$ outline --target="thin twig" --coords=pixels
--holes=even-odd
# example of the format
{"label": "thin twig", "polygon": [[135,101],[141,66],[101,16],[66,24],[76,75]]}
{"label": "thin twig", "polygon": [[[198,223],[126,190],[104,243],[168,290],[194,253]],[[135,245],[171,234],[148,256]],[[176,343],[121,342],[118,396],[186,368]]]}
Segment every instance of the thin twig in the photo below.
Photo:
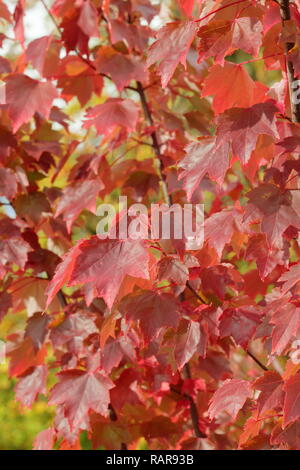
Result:
{"label": "thin twig", "polygon": [[264,371],[268,371],[268,369],[254,354],[248,349],[247,348],[246,352]]}
{"label": "thin twig", "polygon": [[[192,397],[188,394],[186,394],[186,398],[189,400],[190,406],[190,413],[194,430],[195,436],[198,438],[207,438],[206,434],[201,431],[199,427],[199,417],[198,410],[194,401]],[[191,379],[191,374],[190,367],[188,363],[186,363],[183,369],[183,374],[184,372],[185,379]]]}
{"label": "thin twig", "polygon": [[[158,174],[161,184],[164,200],[169,207],[172,203],[172,199],[169,194],[166,182],[166,178],[163,172],[164,168],[161,151],[160,149],[161,145],[159,139],[155,130],[153,130],[151,134],[152,141],[153,143],[153,147],[156,153]],[[154,122],[151,111],[148,104],[143,86],[138,80],[137,85],[137,92],[139,93],[144,115],[146,119],[151,126],[154,126]]]}
{"label": "thin twig", "polygon": [[47,5],[44,0],[40,0],[48,14],[56,29],[60,37],[62,36],[62,33],[58,24],[54,16],[51,11]]}
{"label": "thin twig", "polygon": [[202,21],[215,13],[217,13],[222,10],[227,8],[250,0],[237,0],[233,2],[226,5],[220,7],[212,11],[206,15],[196,20],[193,21],[196,23],[200,22]]}
{"label": "thin twig", "polygon": [[187,281],[186,284],[187,288],[192,292],[201,303],[206,304],[207,304],[207,301],[193,288],[189,281]]}

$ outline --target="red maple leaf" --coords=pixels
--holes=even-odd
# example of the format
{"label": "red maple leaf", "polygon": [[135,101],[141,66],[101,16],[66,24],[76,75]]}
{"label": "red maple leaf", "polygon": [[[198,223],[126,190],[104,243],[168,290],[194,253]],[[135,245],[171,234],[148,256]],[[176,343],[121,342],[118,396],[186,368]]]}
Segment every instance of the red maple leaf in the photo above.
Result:
{"label": "red maple leaf", "polygon": [[113,383],[106,377],[98,372],[90,373],[80,370],[75,369],[62,372],[58,375],[60,380],[52,389],[49,404],[63,405],[65,415],[69,422],[72,430],[78,428],[85,429],[89,428],[88,410],[92,410],[104,416],[108,416],[108,406],[110,401],[109,390],[113,387]]}

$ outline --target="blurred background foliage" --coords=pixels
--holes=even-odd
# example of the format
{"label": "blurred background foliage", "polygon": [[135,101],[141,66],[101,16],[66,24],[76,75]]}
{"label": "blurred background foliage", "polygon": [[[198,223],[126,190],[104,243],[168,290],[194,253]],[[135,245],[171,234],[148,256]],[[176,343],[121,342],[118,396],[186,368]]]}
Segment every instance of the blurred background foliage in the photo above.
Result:
{"label": "blurred background foliage", "polygon": [[[17,380],[9,378],[8,373],[8,361],[0,365],[0,421],[1,425],[0,440],[0,450],[27,450],[32,449],[34,440],[37,434],[51,425],[54,414],[54,407],[49,407],[45,397],[40,395],[31,410],[22,406],[16,401],[14,393],[14,387]],[[18,314],[9,314],[0,322],[0,339],[5,338],[10,334],[12,334],[24,328],[26,317],[26,312],[24,311]]]}
{"label": "blurred background foliage", "polygon": [[[0,421],[1,425],[0,440],[0,450],[32,449],[35,437],[38,433],[51,425],[54,414],[54,408],[47,405],[46,398],[41,395],[31,409],[23,408],[15,399],[14,392],[15,380],[9,379],[7,371],[7,363],[0,364]],[[237,51],[226,59],[237,63],[250,61],[245,65],[252,78],[269,86],[281,79],[279,71],[266,71],[263,59],[251,62],[251,56],[242,51]],[[35,29],[30,34],[38,37],[48,33],[44,30],[49,25],[49,19],[38,1],[33,0],[28,2],[27,19],[27,24],[31,24]],[[0,324],[0,340],[17,331],[23,331],[27,316],[25,311],[18,314],[8,314]],[[85,218],[85,225],[81,228],[75,229],[74,240],[87,236],[94,232],[97,219],[90,213],[86,213]],[[134,147],[130,149],[126,148],[126,159],[134,158],[140,161],[150,156],[148,147],[139,146],[138,150]],[[57,185],[63,187],[66,176],[76,160],[76,153],[71,158],[56,181]],[[81,112],[79,102],[73,99],[63,111],[76,120],[76,114]],[[86,433],[82,433],[80,443],[83,450],[91,447]],[[145,439],[141,439],[137,445],[137,449],[147,449],[148,445]],[[250,269],[246,261],[239,266],[241,272]],[[117,191],[105,202],[114,203],[118,195]],[[34,21],[38,15],[40,17],[43,12],[43,21],[38,22]],[[178,101],[177,106],[182,111],[183,101]],[[50,382],[54,381],[55,371],[51,372]],[[10,0],[12,11],[17,0]],[[47,178],[40,183],[47,186]],[[91,104],[98,104],[97,97]],[[74,134],[74,138],[80,139],[80,135]],[[11,50],[12,57],[15,51]],[[48,178],[53,176],[49,173]],[[27,39],[34,39],[33,36]]]}
{"label": "blurred background foliage", "polygon": [[32,448],[34,439],[40,431],[47,428],[51,424],[53,416],[52,408],[47,405],[46,400],[40,395],[39,400],[33,405],[32,409],[28,409],[21,406],[14,398],[14,387],[15,381],[8,378],[7,369],[7,364],[0,364],[0,421],[1,425],[0,442],[0,450],[27,450]]}

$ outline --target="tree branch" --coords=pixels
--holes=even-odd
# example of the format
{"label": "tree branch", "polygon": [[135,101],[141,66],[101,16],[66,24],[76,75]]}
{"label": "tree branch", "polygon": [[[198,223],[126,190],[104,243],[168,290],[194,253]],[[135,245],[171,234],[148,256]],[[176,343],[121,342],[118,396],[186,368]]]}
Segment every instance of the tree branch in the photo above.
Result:
{"label": "tree branch", "polygon": [[[153,130],[151,134],[152,141],[153,143],[153,147],[156,153],[157,168],[163,194],[164,199],[167,205],[171,206],[172,202],[172,198],[168,191],[166,180],[166,178],[163,172],[164,168],[161,151],[160,149],[161,145],[159,142],[159,139],[155,130]],[[143,86],[138,80],[137,85],[137,92],[139,93],[142,106],[145,118],[151,126],[154,126],[154,122],[151,111],[148,104]]]}
{"label": "tree branch", "polygon": [[[160,148],[161,146],[158,136],[154,129],[151,134],[152,142],[153,147],[156,153],[156,158],[159,176],[163,193],[164,200],[168,206],[172,206],[172,196],[169,194],[167,185],[166,178],[163,172],[164,167]],[[199,425],[199,416],[198,412],[197,407],[193,399],[189,394],[185,394],[185,396],[188,400],[190,404],[190,413],[194,431],[196,438],[206,438],[207,436],[200,430]],[[140,96],[141,103],[143,110],[145,118],[151,126],[154,126],[154,122],[150,108],[147,101],[144,89],[141,82],[137,82],[137,90]],[[188,363],[183,366],[183,374],[186,379],[191,379],[191,374],[189,365]],[[194,289],[190,285],[187,281],[187,286],[195,293]],[[202,298],[199,295],[199,297],[202,302]]]}
{"label": "tree branch", "polygon": [[[285,49],[286,71],[289,91],[290,101],[292,120],[294,122],[300,122],[300,103],[296,103],[293,99],[294,94],[299,92],[299,84],[295,87],[293,86],[296,80],[293,64],[289,56],[289,51],[296,45],[292,42],[286,41],[285,44]],[[290,5],[290,0],[279,0],[280,13],[283,27],[285,22],[291,20]]]}
{"label": "tree branch", "polygon": [[[186,398],[189,400],[190,404],[190,413],[194,430],[195,436],[198,438],[207,438],[206,434],[201,431],[199,427],[199,417],[198,410],[195,403],[193,399],[189,394],[185,394]],[[192,379],[191,374],[190,367],[188,363],[186,363],[183,369],[184,378],[187,379]]]}

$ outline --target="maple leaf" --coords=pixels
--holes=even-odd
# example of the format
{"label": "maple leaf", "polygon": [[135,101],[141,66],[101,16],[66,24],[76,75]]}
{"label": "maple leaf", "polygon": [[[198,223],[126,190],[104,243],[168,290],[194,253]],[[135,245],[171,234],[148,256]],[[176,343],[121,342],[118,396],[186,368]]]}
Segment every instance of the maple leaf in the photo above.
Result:
{"label": "maple leaf", "polygon": [[131,340],[130,336],[126,335],[115,339],[109,339],[106,343],[101,354],[101,364],[103,369],[109,374],[113,368],[118,366],[123,358],[124,358],[132,362],[136,361],[136,356],[135,345]]}
{"label": "maple leaf", "polygon": [[230,50],[232,41],[231,24],[229,20],[212,20],[206,25],[200,27],[196,35],[200,38],[199,51],[199,61],[204,60],[211,56],[215,58],[216,63],[224,64],[224,58],[228,50]]}
{"label": "maple leaf", "polygon": [[12,72],[10,62],[6,59],[3,57],[1,57],[0,62],[0,72],[3,73],[10,73]]}
{"label": "maple leaf", "polygon": [[12,74],[6,80],[6,97],[9,108],[9,115],[13,123],[13,132],[16,132],[22,125],[30,120],[36,112],[40,114],[47,119],[54,99],[58,96],[56,88],[51,83],[34,80],[25,75],[19,74]]}
{"label": "maple leaf", "polygon": [[[48,281],[46,279],[38,278],[24,278],[20,280],[17,284],[17,293],[14,293],[12,288],[12,292],[14,307],[16,312],[26,308],[28,315],[32,316],[36,312],[40,312],[44,311],[45,307],[45,291],[48,285]],[[52,305],[49,311],[55,312],[60,311],[61,307],[57,298]],[[34,338],[32,342],[35,342]]]}
{"label": "maple leaf", "polygon": [[82,29],[83,33],[90,37],[99,37],[98,22],[98,17],[97,10],[94,4],[89,0],[85,0],[82,5],[79,16],[78,21],[78,26]]}
{"label": "maple leaf", "polygon": [[299,419],[300,415],[300,373],[297,373],[296,375],[289,377],[287,381],[285,382],[284,389],[286,393],[284,403],[283,414],[284,412],[284,427],[295,421]]}
{"label": "maple leaf", "polygon": [[10,294],[6,292],[0,292],[0,321],[2,320],[12,306],[12,301],[11,294]]}
{"label": "maple leaf", "polygon": [[94,319],[90,314],[86,314],[83,312],[79,312],[71,315],[67,317],[56,327],[51,329],[50,338],[52,342],[55,347],[59,347],[65,344],[75,338],[84,339],[90,335],[97,333],[99,332],[95,324]]}
{"label": "maple leaf", "polygon": [[12,21],[11,14],[8,8],[4,2],[5,1],[1,0],[0,7],[1,17],[9,23]]}
{"label": "maple leaf", "polygon": [[102,73],[109,74],[119,90],[121,90],[129,84],[134,79],[142,82],[146,82],[148,74],[141,62],[133,56],[129,55],[127,56],[117,52],[112,48],[103,46],[98,52],[96,62],[97,70]]}
{"label": "maple leaf", "polygon": [[178,0],[179,4],[182,9],[186,14],[187,16],[191,16],[193,10],[194,4],[194,0]]}
{"label": "maple leaf", "polygon": [[257,265],[260,277],[263,279],[275,268],[277,264],[282,264],[282,254],[280,251],[272,249],[268,246],[266,238],[264,234],[259,234],[250,238],[249,242],[246,249],[245,258],[248,260],[255,260]]}
{"label": "maple leaf", "polygon": [[76,245],[70,249],[64,256],[62,261],[57,267],[55,274],[53,278],[49,284],[45,292],[47,298],[46,307],[47,309],[60,289],[67,283],[70,278],[72,271],[74,267],[75,261],[80,252],[79,245]]}
{"label": "maple leaf", "polygon": [[16,195],[17,191],[17,180],[15,175],[12,171],[12,170],[4,168],[0,168],[0,196],[5,197],[10,200]]}
{"label": "maple leaf", "polygon": [[115,387],[111,391],[111,404],[114,409],[122,409],[126,404],[127,406],[134,405],[140,405],[142,404],[136,392],[131,388],[134,383],[139,379],[139,375],[137,370],[130,367],[122,371],[119,377],[115,382]]}
{"label": "maple leaf", "polygon": [[249,308],[243,307],[244,308],[232,309],[226,309],[220,318],[220,331],[221,337],[229,336],[233,337],[237,344],[240,344],[243,348],[247,348],[249,342],[254,335],[258,326],[261,321],[261,316],[257,310],[250,307]]}
{"label": "maple leaf", "polygon": [[24,26],[25,6],[25,0],[18,0],[18,1],[14,10],[13,16],[14,22],[14,31],[16,39],[21,42],[22,47],[24,44],[24,39],[25,41],[24,32]]}
{"label": "maple leaf", "polygon": [[283,295],[289,291],[292,287],[300,281],[300,266],[299,264],[295,264],[290,267],[288,271],[283,274],[282,275],[278,280],[278,282],[283,282],[283,285],[281,290]]}
{"label": "maple leaf", "polygon": [[211,419],[215,418],[221,413],[225,411],[234,419],[236,418],[238,413],[245,403],[247,398],[251,396],[251,390],[249,382],[243,380],[235,379],[227,379],[221,386],[214,394],[209,406],[208,413]]}
{"label": "maple leaf", "polygon": [[82,210],[86,209],[95,213],[96,209],[97,196],[100,190],[104,188],[104,186],[101,180],[94,179],[90,180],[79,181],[72,185],[71,185],[64,189],[62,196],[59,200],[55,214],[56,217],[62,214],[67,226],[69,233],[74,222]]}
{"label": "maple leaf", "polygon": [[151,420],[147,421],[142,424],[142,432],[144,436],[148,439],[154,438],[158,438],[166,435],[178,433],[178,429],[175,423],[172,422],[169,417],[165,416],[154,416]]}
{"label": "maple leaf", "polygon": [[159,261],[158,268],[158,277],[160,280],[167,279],[179,285],[185,285],[189,277],[189,273],[188,269],[180,260],[170,257],[166,256]]}
{"label": "maple leaf", "polygon": [[34,441],[34,447],[33,445],[34,450],[52,450],[55,438],[55,432],[53,428],[48,428],[48,429],[41,431],[36,437]]}
{"label": "maple leaf", "polygon": [[149,31],[147,27],[129,23],[122,20],[123,19],[111,19],[109,23],[109,30],[112,44],[115,44],[121,41],[125,43],[127,48],[131,51],[132,50],[138,51],[143,54],[148,45]]}
{"label": "maple leaf", "polygon": [[215,138],[208,138],[202,140],[199,142],[190,143],[185,149],[187,156],[179,163],[179,167],[185,170],[179,174],[179,179],[183,179],[184,183],[183,186],[187,193],[187,196],[190,201],[192,195],[206,174],[207,173],[212,180],[216,181],[220,184],[223,182],[226,172],[229,167],[229,144],[225,144],[223,147],[216,148]]}
{"label": "maple leaf", "polygon": [[271,371],[266,371],[263,376],[258,378],[253,384],[253,388],[261,391],[257,401],[258,405],[258,410],[259,414],[263,414],[271,410],[275,410],[281,407],[283,403],[284,396],[283,385],[284,385],[282,377],[277,372]]}
{"label": "maple leaf", "polygon": [[116,323],[119,316],[119,314],[112,313],[106,317],[103,322],[101,326],[100,337],[100,348],[104,348],[105,344],[109,337],[115,338]]}
{"label": "maple leaf", "polygon": [[39,393],[44,393],[45,395],[46,389],[47,369],[45,365],[40,365],[30,370],[20,377],[18,382],[15,388],[15,392],[16,398],[22,405],[30,408],[35,400]]}
{"label": "maple leaf", "polygon": [[28,319],[25,332],[25,337],[30,337],[36,349],[41,349],[42,346],[47,335],[47,328],[49,321],[50,323],[50,319],[47,315],[37,312]]}
{"label": "maple leaf", "polygon": [[242,49],[252,55],[257,56],[260,47],[262,43],[262,38],[263,26],[261,21],[255,16],[236,17],[232,22],[226,19],[215,19],[211,21],[206,25],[199,28],[198,35],[200,39],[199,56],[199,61],[210,57],[214,57],[216,63],[223,65],[225,56],[232,53],[235,49]]}
{"label": "maple leaf", "polygon": [[218,266],[214,266],[207,268],[202,269],[200,275],[201,279],[201,283],[202,289],[206,296],[216,296],[225,301],[227,286],[233,285],[233,281],[230,275],[229,270],[224,266],[220,265]]}
{"label": "maple leaf", "polygon": [[300,308],[297,308],[293,303],[288,303],[282,307],[272,315],[271,324],[275,324],[272,336],[272,353],[282,354],[285,349],[291,341],[291,340],[295,338],[300,327]]}
{"label": "maple leaf", "polygon": [[14,202],[14,207],[18,215],[31,222],[35,224],[39,223],[44,214],[51,212],[51,208],[48,200],[45,194],[42,192],[35,191],[28,194],[19,195]]}
{"label": "maple leaf", "polygon": [[91,418],[92,440],[93,448],[98,449],[99,447],[103,447],[107,450],[114,450],[121,447],[122,443],[131,443],[132,436],[130,432],[130,427],[122,425],[117,422],[113,422],[106,420],[100,416],[93,414]]}
{"label": "maple leaf", "polygon": [[6,263],[15,263],[23,269],[25,265],[28,258],[28,253],[30,250],[30,245],[21,238],[14,237],[9,239],[1,240],[0,241],[1,262],[5,264]]}
{"label": "maple leaf", "polygon": [[243,431],[240,436],[239,441],[239,448],[243,448],[247,444],[249,440],[254,438],[259,435],[261,427],[262,427],[262,422],[256,418],[254,417],[255,418],[250,417],[246,422],[244,426]]}
{"label": "maple leaf", "polygon": [[10,359],[9,368],[9,373],[11,377],[20,376],[25,372],[32,367],[38,366],[43,364],[46,353],[45,347],[37,351],[36,350],[32,341],[31,338],[27,337],[20,343],[13,348],[14,349],[9,350],[7,354]]}
{"label": "maple leaf", "polygon": [[282,192],[278,187],[274,185],[269,183],[265,183],[260,185],[247,193],[247,197],[249,198],[250,202],[259,208],[265,215],[270,215],[279,210],[281,205],[287,206],[291,205],[291,195],[289,191]]}
{"label": "maple leaf", "polygon": [[161,328],[166,327],[170,327],[174,328],[178,325],[180,308],[174,297],[169,294],[150,291],[144,291],[135,295],[128,296],[121,304],[120,309],[128,318],[138,320],[146,342],[157,336]]}
{"label": "maple leaf", "polygon": [[[76,49],[82,54],[89,54],[88,41],[89,43],[89,37],[81,28],[78,23],[80,16],[81,10],[77,8],[70,8],[68,14],[69,15],[64,15],[62,22],[60,24],[60,28],[62,32],[61,36],[63,40],[64,45],[68,52]],[[93,17],[89,19],[92,20],[86,25],[88,30],[89,29],[92,28],[93,33],[94,31]],[[84,29],[85,25],[82,25]]]}
{"label": "maple leaf", "polygon": [[280,424],[276,425],[272,432],[271,439],[271,445],[275,446],[282,445],[283,448],[286,449],[287,444],[291,450],[299,450],[300,444],[300,424],[299,420],[290,425],[283,430]]}
{"label": "maple leaf", "polygon": [[[46,30],[35,40],[24,27],[24,18],[30,20],[30,6],[23,0],[15,0],[10,14],[7,0],[0,0],[0,17],[5,26],[0,36],[0,47],[7,44],[6,30],[14,29],[9,41],[11,47],[2,47],[0,95],[1,114],[0,131],[0,314],[6,334],[7,312],[18,322],[18,331],[13,328],[5,338],[9,361],[9,376],[16,377],[15,396],[22,406],[31,407],[45,391],[47,351],[54,357],[58,378],[47,403],[56,405],[53,425],[36,437],[35,449],[81,450],[81,429],[94,448],[134,448],[139,438],[145,436],[149,448],[207,449],[298,449],[300,413],[297,339],[300,335],[299,270],[300,193],[299,189],[300,109],[295,99],[289,99],[289,89],[299,99],[296,79],[300,70],[299,51],[300,39],[297,9],[290,1],[286,13],[293,19],[280,24],[281,2],[209,2],[177,0],[152,5],[152,0],[115,1],[105,0],[55,0],[50,10],[61,34],[48,34]],[[186,240],[164,240],[161,245],[139,240],[115,239],[113,232],[126,210],[117,215],[108,239],[88,238],[95,230],[95,205],[99,198],[115,206],[119,195],[127,196],[130,202],[148,206],[163,200],[182,205],[188,200],[205,206],[204,246],[192,252]],[[243,351],[252,339],[260,341],[260,352],[269,364],[286,364],[283,377],[273,370],[261,371]],[[166,12],[185,19],[166,24]],[[196,426],[210,437],[209,444],[199,437]],[[294,73],[285,74],[285,49],[289,65]],[[241,432],[233,431],[235,424],[243,424]],[[262,50],[264,59],[254,64]],[[20,325],[17,316],[28,316]],[[240,415],[242,423],[233,421]]]}
{"label": "maple leaf", "polygon": [[241,220],[241,216],[236,210],[232,209],[228,209],[216,213],[210,216],[205,222],[204,227],[204,231],[206,240],[208,240],[210,245],[214,247],[219,257],[221,256],[224,248],[225,244],[230,242],[236,227],[240,224]]}
{"label": "maple leaf", "polygon": [[264,217],[261,224],[261,229],[266,235],[269,245],[272,247],[282,248],[282,235],[285,230],[291,225],[296,227],[296,228],[300,229],[300,218],[296,211],[291,206],[281,205],[278,210]]}
{"label": "maple leaf", "polygon": [[104,103],[96,106],[88,111],[86,115],[86,119],[84,124],[84,128],[88,128],[93,125],[95,126],[99,134],[107,135],[111,130],[111,129],[117,126],[123,127],[130,131],[134,130],[138,119],[138,107],[131,99],[110,98]]}
{"label": "maple leaf", "polygon": [[267,102],[255,104],[251,107],[247,108],[233,108],[227,111],[219,117],[218,123],[216,143],[217,147],[224,145],[227,141],[231,143],[232,151],[234,155],[238,156],[243,164],[249,161],[252,151],[255,149],[257,140],[260,135],[268,135],[274,138],[279,138],[276,126],[275,114],[278,110],[272,101],[265,101]]}
{"label": "maple leaf", "polygon": [[84,282],[92,282],[97,292],[98,296],[102,296],[111,309],[121,283],[127,275],[144,279],[149,279],[148,268],[148,254],[146,246],[144,242],[139,240],[128,240],[122,241],[107,240],[99,240],[98,237],[92,237],[80,245],[80,253],[75,262],[73,271],[70,279],[68,285],[73,285]]}
{"label": "maple leaf", "polygon": [[99,297],[103,297],[110,309],[111,308],[120,288],[121,283],[127,275],[139,278],[149,279],[148,266],[148,254],[146,246],[144,242],[139,240],[100,240],[96,235],[87,240],[82,241],[72,249],[64,258],[63,262],[58,266],[57,271],[48,288],[46,293],[48,296],[47,307],[58,291],[67,282],[69,286],[84,283],[92,283]]}
{"label": "maple leaf", "polygon": [[[176,336],[174,353],[176,364],[180,370],[193,356],[197,351],[201,352],[200,347],[201,337],[205,336],[205,333],[198,322],[190,321],[184,321],[184,328],[180,328],[180,334]],[[203,357],[206,354],[199,354]]]}
{"label": "maple leaf", "polygon": [[58,374],[60,381],[52,388],[50,397],[49,404],[63,405],[65,415],[70,423],[71,429],[85,429],[89,428],[88,410],[92,410],[104,416],[108,416],[108,406],[110,401],[109,390],[114,386],[111,380],[98,372],[93,373],[87,373],[82,370],[73,369],[73,370],[64,371]]}
{"label": "maple leaf", "polygon": [[174,72],[178,64],[180,63],[185,66],[186,60],[186,56],[196,33],[197,27],[196,23],[193,21],[186,21],[180,22],[169,23],[158,31],[157,36],[157,41],[151,45],[148,51],[147,64],[148,67],[159,61],[160,63],[158,67],[161,77],[162,87],[166,87]]}
{"label": "maple leaf", "polygon": [[46,61],[47,55],[50,45],[52,41],[52,36],[44,36],[31,41],[26,50],[26,55],[27,61],[31,62],[33,67],[37,69],[42,76],[44,73],[44,68]]}
{"label": "maple leaf", "polygon": [[250,54],[254,56],[257,56],[260,47],[262,43],[263,26],[260,20],[254,16],[244,16],[234,19],[232,30],[232,46],[238,49],[241,49]]}
{"label": "maple leaf", "polygon": [[93,70],[90,72],[90,67],[84,62],[77,57],[70,56],[65,58],[63,62],[61,62],[57,73],[58,79],[58,87],[62,89],[61,93],[61,97],[68,101],[72,100],[75,95],[82,106],[86,105],[92,96],[93,92],[97,95],[101,93],[103,86],[103,78]]}
{"label": "maple leaf", "polygon": [[205,358],[199,358],[198,362],[200,369],[206,371],[213,379],[217,381],[221,380],[221,381],[231,377],[232,373],[230,369],[230,364],[226,357],[220,353],[216,351],[209,351],[209,349]]}
{"label": "maple leaf", "polygon": [[230,108],[237,107],[244,108],[251,107],[256,101],[256,85],[242,65],[237,65],[229,62],[225,62],[224,66],[219,65],[215,65],[211,68],[208,76],[204,82],[204,87],[202,90],[202,96],[214,95],[213,106],[216,113],[221,113]]}

